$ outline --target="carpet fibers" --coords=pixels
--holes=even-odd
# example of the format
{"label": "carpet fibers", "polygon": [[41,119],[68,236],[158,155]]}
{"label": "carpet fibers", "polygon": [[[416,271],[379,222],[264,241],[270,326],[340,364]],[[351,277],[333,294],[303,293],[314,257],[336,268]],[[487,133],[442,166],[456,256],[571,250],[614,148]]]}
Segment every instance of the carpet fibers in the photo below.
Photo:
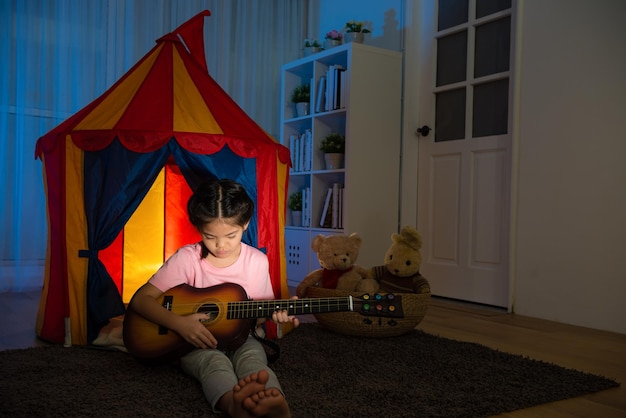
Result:
{"label": "carpet fibers", "polygon": [[[417,331],[395,338],[370,339],[338,335],[325,330],[315,323],[306,323],[279,341],[282,356],[273,366],[283,386],[294,417],[483,417],[620,386],[614,380],[496,351],[477,344],[454,341]],[[148,366],[139,363],[126,353],[83,347],[48,346],[21,350],[0,351],[0,416],[79,416],[102,417],[133,416],[164,416],[175,417],[214,416],[204,398],[199,384],[173,365]]]}

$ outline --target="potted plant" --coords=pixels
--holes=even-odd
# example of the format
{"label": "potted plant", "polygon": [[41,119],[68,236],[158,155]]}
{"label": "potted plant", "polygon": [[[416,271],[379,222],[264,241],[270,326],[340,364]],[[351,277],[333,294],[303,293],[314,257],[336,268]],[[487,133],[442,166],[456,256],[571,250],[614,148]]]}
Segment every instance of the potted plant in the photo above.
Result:
{"label": "potted plant", "polygon": [[321,51],[321,45],[317,40],[313,39],[305,39],[304,46],[304,55],[305,57],[317,52]]}
{"label": "potted plant", "polygon": [[295,226],[301,226],[302,216],[302,192],[295,192],[290,195],[288,201],[288,206],[291,211],[292,215],[292,224]]}
{"label": "potted plant", "polygon": [[296,116],[305,116],[309,114],[310,94],[310,84],[301,84],[295,87],[291,95],[291,102],[295,103],[296,109]]}
{"label": "potted plant", "polygon": [[346,28],[345,42],[352,42],[363,43],[364,39],[364,34],[372,32],[367,28],[365,26],[365,22],[351,20],[346,23]]}
{"label": "potted plant", "polygon": [[319,148],[324,154],[324,158],[326,166],[326,169],[330,170],[343,168],[343,163],[345,151],[345,136],[334,132],[327,135],[322,141]]}
{"label": "potted plant", "polygon": [[342,37],[341,33],[334,29],[326,33],[325,37],[325,41],[324,45],[325,49],[328,49],[337,46],[341,45]]}

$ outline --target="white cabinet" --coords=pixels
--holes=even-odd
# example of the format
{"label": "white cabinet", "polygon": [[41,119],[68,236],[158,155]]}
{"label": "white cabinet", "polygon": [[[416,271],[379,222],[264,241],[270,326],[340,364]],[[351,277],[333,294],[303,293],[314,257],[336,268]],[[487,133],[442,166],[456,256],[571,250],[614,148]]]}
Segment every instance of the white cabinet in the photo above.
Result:
{"label": "white cabinet", "polygon": [[[288,283],[292,286],[298,284],[307,273],[320,267],[316,255],[311,248],[312,239],[318,234],[359,233],[363,240],[357,264],[367,267],[383,264],[385,253],[390,244],[390,235],[398,231],[399,209],[401,126],[402,53],[356,43],[348,43],[283,65],[281,79],[281,143],[291,149],[293,166],[290,172],[288,194],[306,192],[302,226],[294,226],[289,209],[285,233]],[[343,169],[325,169],[323,153],[318,148],[328,133],[338,133],[346,137],[346,145]],[[295,87],[310,82],[311,101],[308,115],[298,116],[291,95]],[[335,194],[342,205],[336,209],[335,223],[330,217],[325,227],[320,223],[327,193],[336,184],[344,189]],[[336,90],[339,103],[327,108],[326,103],[334,102],[335,94],[325,88],[319,89],[320,80],[334,78],[338,81]]]}

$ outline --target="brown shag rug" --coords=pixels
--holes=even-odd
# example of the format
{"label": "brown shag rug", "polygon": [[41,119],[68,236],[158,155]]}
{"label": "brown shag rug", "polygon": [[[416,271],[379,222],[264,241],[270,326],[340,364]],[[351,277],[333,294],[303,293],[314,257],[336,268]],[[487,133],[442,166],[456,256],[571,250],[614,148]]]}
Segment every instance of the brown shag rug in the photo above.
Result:
{"label": "brown shag rug", "polygon": [[[294,417],[483,417],[603,390],[619,386],[614,380],[493,350],[477,344],[455,341],[415,331],[399,337],[372,339],[339,335],[326,330],[315,323],[305,323],[279,341],[281,357],[273,366],[281,381]],[[15,417],[47,416],[62,417],[111,417],[128,416],[215,417],[204,398],[199,384],[174,365],[149,366],[139,363],[127,353],[86,347],[47,346],[20,350],[0,351],[0,415]]]}

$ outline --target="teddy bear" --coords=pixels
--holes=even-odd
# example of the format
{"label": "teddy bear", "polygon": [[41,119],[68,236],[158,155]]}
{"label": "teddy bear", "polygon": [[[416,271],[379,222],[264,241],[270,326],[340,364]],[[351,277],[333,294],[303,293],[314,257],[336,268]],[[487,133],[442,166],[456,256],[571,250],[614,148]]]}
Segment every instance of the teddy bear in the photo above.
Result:
{"label": "teddy bear", "polygon": [[308,273],[296,288],[296,296],[305,297],[307,288],[313,286],[348,291],[357,291],[367,293],[374,293],[378,288],[378,281],[366,278],[367,270],[355,264],[362,241],[361,237],[356,232],[349,235],[341,234],[326,236],[319,234],[312,240],[312,249],[317,255],[321,268]]}
{"label": "teddy bear", "polygon": [[394,233],[391,236],[392,243],[385,255],[385,264],[381,266],[376,266],[371,268],[367,271],[366,278],[376,280],[379,284],[379,291],[390,293],[430,293],[430,286],[428,281],[421,275],[419,271],[422,259],[421,255],[422,239],[417,230],[410,226],[404,226],[401,230],[400,234]]}

